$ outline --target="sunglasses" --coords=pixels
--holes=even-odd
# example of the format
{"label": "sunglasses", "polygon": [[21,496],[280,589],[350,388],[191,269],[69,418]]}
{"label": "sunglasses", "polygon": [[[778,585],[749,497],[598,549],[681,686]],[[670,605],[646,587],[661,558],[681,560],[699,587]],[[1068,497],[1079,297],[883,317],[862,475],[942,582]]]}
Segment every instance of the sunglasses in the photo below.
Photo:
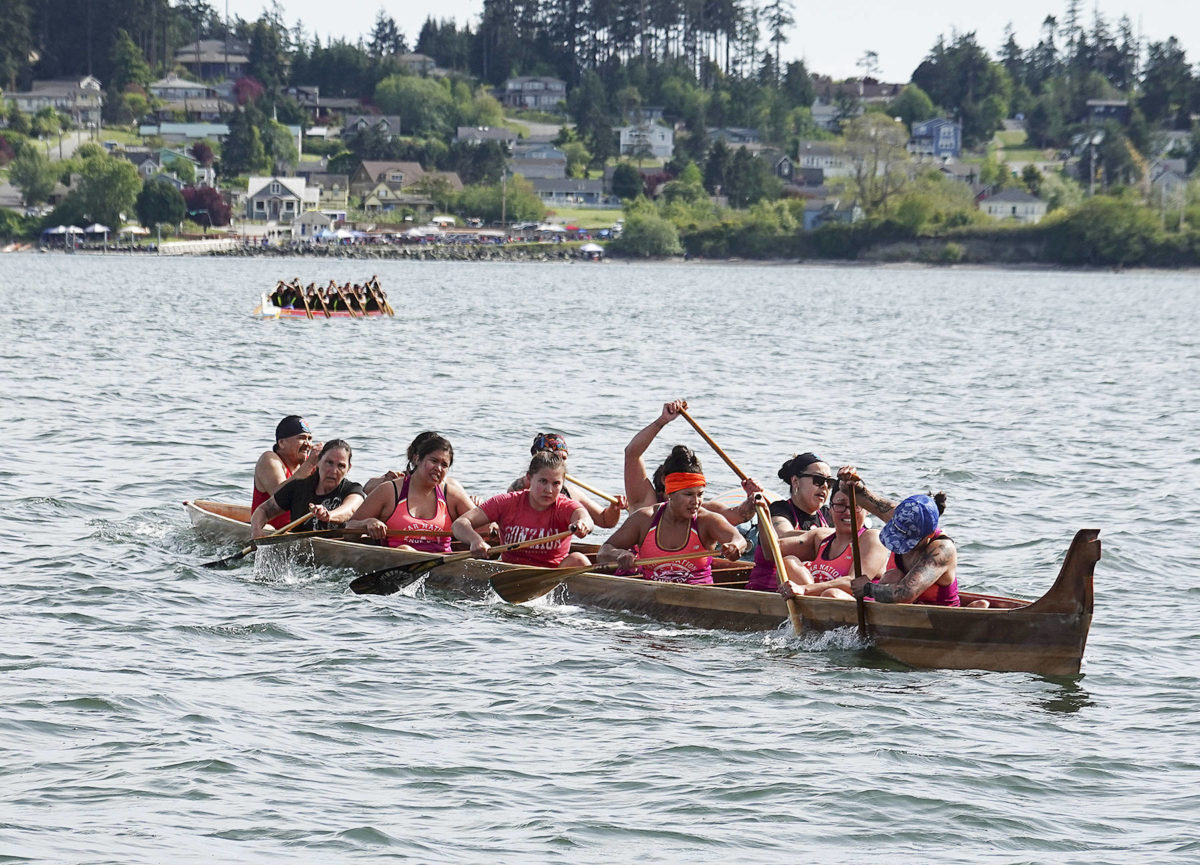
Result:
{"label": "sunglasses", "polygon": [[824,486],[831,487],[837,482],[837,478],[833,476],[829,476],[817,473],[800,473],[798,476],[810,478],[815,486]]}

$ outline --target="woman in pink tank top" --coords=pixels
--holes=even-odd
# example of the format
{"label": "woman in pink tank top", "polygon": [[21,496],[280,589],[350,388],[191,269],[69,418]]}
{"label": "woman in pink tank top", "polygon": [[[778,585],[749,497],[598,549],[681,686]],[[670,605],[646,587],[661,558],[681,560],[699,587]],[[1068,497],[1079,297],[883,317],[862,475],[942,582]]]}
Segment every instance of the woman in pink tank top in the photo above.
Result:
{"label": "woman in pink tank top", "polygon": [[[408,550],[443,553],[451,550],[451,527],[454,520],[475,506],[460,486],[446,483],[454,457],[451,443],[439,434],[421,433],[410,448],[410,464],[405,474],[374,487],[345,527],[361,529],[374,539],[384,541],[390,546]],[[410,530],[428,532],[444,532],[446,537],[388,536],[389,531]]]}
{"label": "woman in pink tank top", "polygon": [[[666,503],[642,508],[632,513],[597,553],[597,562],[617,562],[623,571],[631,571],[636,557],[653,558],[678,553],[682,555],[718,548],[723,557],[735,562],[746,549],[746,540],[724,517],[701,508],[706,484],[699,461],[693,458],[695,463],[687,467],[691,471],[674,471],[665,476]],[[641,576],[645,579],[703,585],[712,584],[711,557],[699,559],[683,559],[642,567]]]}

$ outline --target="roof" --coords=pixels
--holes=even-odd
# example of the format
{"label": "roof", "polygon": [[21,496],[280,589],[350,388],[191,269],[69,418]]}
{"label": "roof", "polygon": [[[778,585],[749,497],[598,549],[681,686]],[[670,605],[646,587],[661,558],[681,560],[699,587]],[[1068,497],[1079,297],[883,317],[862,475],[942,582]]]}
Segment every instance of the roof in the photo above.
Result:
{"label": "roof", "polygon": [[459,126],[457,130],[457,138],[462,139],[495,140],[507,141],[517,139],[517,134],[505,127],[475,127]]}
{"label": "roof", "polygon": [[544,179],[537,178],[530,180],[536,192],[568,192],[603,193],[603,181],[599,179],[576,179],[572,178],[558,179]]}
{"label": "roof", "polygon": [[361,166],[372,182],[378,181],[382,174],[398,171],[405,175],[405,185],[411,185],[425,175],[425,171],[418,162],[384,161],[362,161]]}
{"label": "roof", "polygon": [[1044,203],[1041,199],[1020,190],[1014,189],[1005,189],[984,199],[985,202],[1024,203]]}
{"label": "roof", "polygon": [[269,187],[272,182],[278,182],[290,193],[297,198],[304,199],[307,185],[305,179],[300,177],[277,177],[273,176],[257,177],[252,176],[248,180],[246,198],[251,198]]}
{"label": "roof", "polygon": [[150,88],[198,88],[204,90],[209,89],[205,83],[185,79],[173,73],[166,77],[154,82],[149,85]]}

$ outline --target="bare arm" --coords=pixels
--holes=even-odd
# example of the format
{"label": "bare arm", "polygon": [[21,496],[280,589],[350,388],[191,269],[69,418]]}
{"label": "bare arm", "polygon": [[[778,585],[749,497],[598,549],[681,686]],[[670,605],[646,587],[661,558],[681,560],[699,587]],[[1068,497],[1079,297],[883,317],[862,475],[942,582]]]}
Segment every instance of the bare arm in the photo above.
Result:
{"label": "bare arm", "polygon": [[369,497],[374,490],[392,480],[404,478],[404,473],[390,470],[380,476],[369,479],[364,485],[364,493]]}
{"label": "bare arm", "polygon": [[854,466],[843,466],[838,470],[839,484],[854,485],[856,503],[884,521],[889,521],[893,516],[897,503],[888,498],[869,490],[858,476]]}
{"label": "bare arm", "polygon": [[702,512],[697,518],[699,533],[704,544],[710,548],[720,544],[722,556],[731,561],[737,561],[747,548],[747,541],[729,521],[717,514]]}
{"label": "bare arm", "polygon": [[657,503],[657,497],[643,458],[645,452],[661,430],[679,415],[680,410],[686,406],[683,400],[677,400],[664,404],[662,412],[657,419],[637,433],[625,448],[624,469],[625,492],[631,511]]}
{"label": "bare arm", "polygon": [[264,533],[264,528],[268,522],[284,512],[272,496],[257,507],[251,516],[251,537],[261,537]]}
{"label": "bare arm", "polygon": [[455,538],[469,545],[473,554],[479,557],[485,556],[490,547],[479,534],[476,529],[490,522],[489,518],[481,507],[476,506],[456,519],[452,525],[452,533]]}
{"label": "bare arm", "polygon": [[596,556],[597,562],[604,563],[617,561],[626,567],[630,567],[635,558],[631,550],[643,540],[648,530],[652,512],[650,507],[631,512],[627,519],[607,540],[600,548]]}
{"label": "bare arm", "polygon": [[389,486],[378,485],[371,491],[345,523],[345,527],[351,529],[362,529],[372,538],[378,540],[386,537],[387,527],[385,520],[390,518],[394,500]]}

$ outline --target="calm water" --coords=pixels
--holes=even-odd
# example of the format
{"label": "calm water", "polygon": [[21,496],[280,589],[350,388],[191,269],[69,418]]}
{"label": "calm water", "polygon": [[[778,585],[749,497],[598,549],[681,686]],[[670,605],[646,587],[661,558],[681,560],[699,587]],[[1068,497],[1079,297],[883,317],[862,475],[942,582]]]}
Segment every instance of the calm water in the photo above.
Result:
{"label": "calm water", "polygon": [[[23,254],[0,257],[0,433],[9,445],[0,472],[4,637],[0,652],[0,861],[69,863],[492,862],[814,862],[1111,863],[1200,861],[1200,715],[1197,711],[1200,487],[1200,277],[1190,274],[680,265],[534,265],[146,259]],[[226,573],[197,566],[232,550],[196,539],[179,504],[196,496],[248,500],[252,465],[282,414],[304,413],[320,436],[353,441],[357,480],[395,466],[414,433],[435,426],[456,443],[455,474],[476,494],[497,492],[522,470],[532,432],[553,427],[569,436],[572,473],[603,489],[620,490],[622,445],[676,396],[747,472],[767,481],[791,453],[812,448],[834,464],[854,460],[875,488],[899,494],[944,487],[966,587],[1032,598],[1046,589],[1076,528],[1101,527],[1104,552],[1084,676],[1063,680],[1020,674],[905,670],[861,649],[851,633],[816,638],[703,632],[563,606],[519,608],[428,593],[377,599],[346,594],[347,573],[313,568],[274,554]],[[277,278],[358,280],[377,272],[399,315],[387,321],[255,321],[248,313]],[[676,440],[697,446],[718,491],[736,479],[680,421],[648,453],[658,460]]]}

